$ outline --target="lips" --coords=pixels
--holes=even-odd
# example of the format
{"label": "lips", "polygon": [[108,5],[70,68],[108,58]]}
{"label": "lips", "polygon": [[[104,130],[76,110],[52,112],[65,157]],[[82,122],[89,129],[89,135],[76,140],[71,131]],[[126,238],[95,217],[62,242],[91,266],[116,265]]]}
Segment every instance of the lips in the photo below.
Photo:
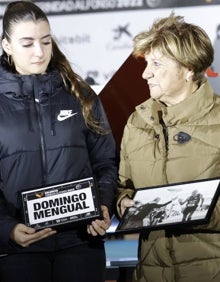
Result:
{"label": "lips", "polygon": [[148,83],[149,88],[152,88],[156,86],[156,84],[153,84],[149,83],[151,84]]}
{"label": "lips", "polygon": [[45,62],[41,61],[39,62],[35,62],[31,64],[40,65],[44,63]]}

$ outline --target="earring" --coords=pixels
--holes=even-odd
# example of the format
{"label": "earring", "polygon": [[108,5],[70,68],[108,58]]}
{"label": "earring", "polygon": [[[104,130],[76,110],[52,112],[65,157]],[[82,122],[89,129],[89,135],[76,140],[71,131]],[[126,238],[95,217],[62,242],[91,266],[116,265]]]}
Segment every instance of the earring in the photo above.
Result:
{"label": "earring", "polygon": [[190,76],[188,74],[185,79],[186,83],[187,82],[190,80]]}
{"label": "earring", "polygon": [[13,65],[13,61],[11,56],[8,54],[7,55],[7,61],[10,67],[11,66]]}

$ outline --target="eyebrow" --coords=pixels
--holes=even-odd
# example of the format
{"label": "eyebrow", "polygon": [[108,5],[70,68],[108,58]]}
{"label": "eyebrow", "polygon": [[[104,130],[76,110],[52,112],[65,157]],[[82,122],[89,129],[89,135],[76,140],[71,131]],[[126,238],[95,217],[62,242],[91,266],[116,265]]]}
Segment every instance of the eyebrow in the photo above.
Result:
{"label": "eyebrow", "polygon": [[[26,40],[34,40],[34,38],[30,37],[23,37],[19,39],[19,41]],[[40,40],[50,37],[51,38],[52,37],[51,34],[48,34],[46,35],[39,39],[42,39]]]}

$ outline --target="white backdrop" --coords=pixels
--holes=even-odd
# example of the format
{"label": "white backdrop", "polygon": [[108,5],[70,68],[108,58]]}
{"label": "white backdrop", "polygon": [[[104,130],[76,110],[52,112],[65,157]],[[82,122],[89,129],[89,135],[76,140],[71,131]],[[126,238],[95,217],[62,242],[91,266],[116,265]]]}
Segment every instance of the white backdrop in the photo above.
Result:
{"label": "white backdrop", "polygon": [[[185,7],[176,7],[149,9],[137,9],[137,7],[146,2],[139,0],[108,0],[103,1],[99,0],[79,1],[34,1],[42,7],[48,15],[51,24],[52,32],[58,41],[61,48],[69,59],[75,71],[85,78],[89,77],[102,88],[122,64],[132,51],[132,40],[135,35],[141,31],[146,30],[156,18],[170,15],[172,10],[177,14],[185,17],[186,21],[197,24],[204,28],[207,32],[212,40],[215,51],[215,60],[212,67],[214,71],[220,72],[220,30],[218,35],[218,26],[220,26],[220,4],[212,5],[204,5]],[[106,6],[113,7],[117,4],[130,6],[128,10],[101,11],[95,10],[98,6],[103,8],[104,2]],[[220,77],[210,78],[210,79],[216,91],[220,93]],[[4,11],[6,1],[0,1],[0,16]],[[88,3],[95,5],[90,10],[85,12],[88,7]],[[156,3],[156,0],[152,1],[145,1],[151,3]],[[172,0],[163,0],[165,3]],[[136,6],[135,10],[131,8]]]}
{"label": "white backdrop", "polygon": [[[166,16],[170,14],[172,10],[177,14],[183,16],[188,21],[199,25],[204,28],[212,40],[215,51],[215,60],[213,64],[213,70],[220,72],[220,38],[217,40],[217,28],[220,24],[220,5],[213,5],[211,6],[203,6],[180,8],[171,9],[173,8],[148,10],[128,11],[81,14],[80,15],[50,16],[51,27],[54,34],[60,43],[61,47],[70,60],[75,70],[81,74],[84,78],[88,76],[92,77],[99,85],[104,86],[125,60],[128,57],[132,50],[133,39],[134,35],[146,29],[151,25],[155,18]],[[216,91],[220,93],[220,77],[210,78],[210,79]]]}

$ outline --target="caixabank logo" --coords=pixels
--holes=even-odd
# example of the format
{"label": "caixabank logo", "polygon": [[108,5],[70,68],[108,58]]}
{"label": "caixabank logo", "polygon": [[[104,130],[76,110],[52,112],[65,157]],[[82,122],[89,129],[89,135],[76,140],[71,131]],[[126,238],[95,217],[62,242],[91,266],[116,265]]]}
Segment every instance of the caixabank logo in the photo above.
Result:
{"label": "caixabank logo", "polygon": [[111,38],[111,40],[106,42],[106,49],[109,50],[113,51],[125,49],[131,49],[132,47],[133,39],[133,35],[130,30],[130,23],[126,23],[120,23],[115,26],[114,25],[110,31],[111,35],[109,38]]}

